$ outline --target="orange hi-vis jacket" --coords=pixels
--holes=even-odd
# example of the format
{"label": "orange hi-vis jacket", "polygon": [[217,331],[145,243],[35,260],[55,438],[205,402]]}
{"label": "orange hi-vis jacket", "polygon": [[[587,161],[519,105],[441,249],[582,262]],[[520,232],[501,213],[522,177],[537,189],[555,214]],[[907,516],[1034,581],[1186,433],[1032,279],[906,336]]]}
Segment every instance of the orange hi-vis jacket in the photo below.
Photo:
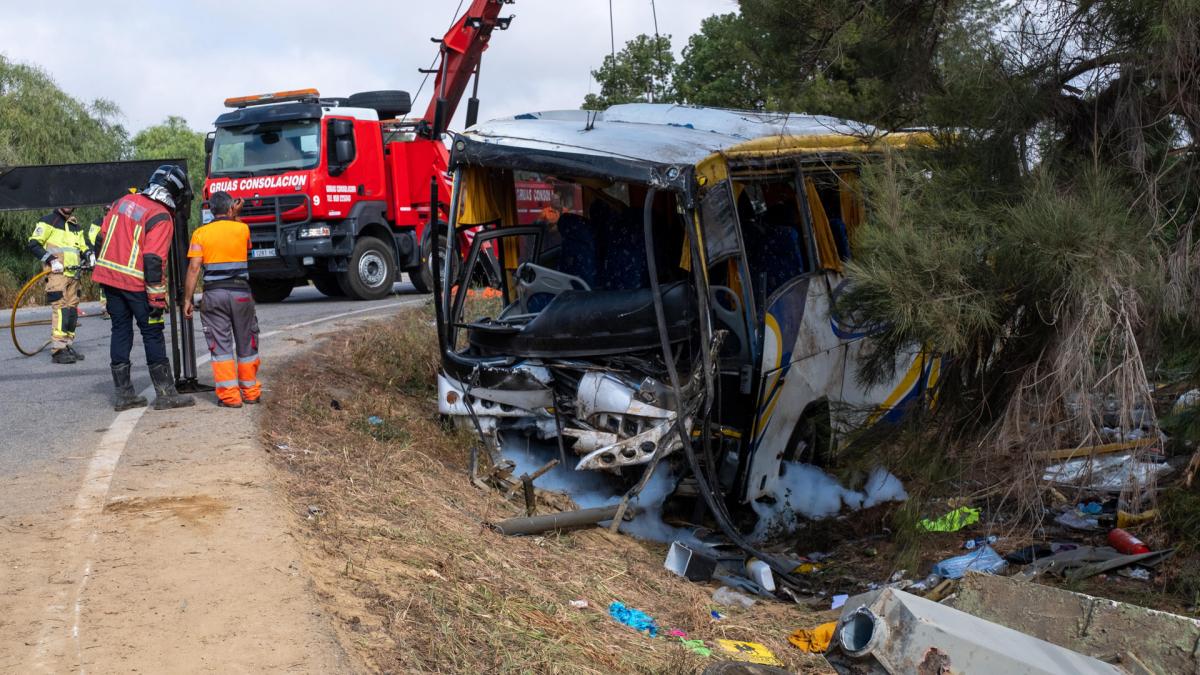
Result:
{"label": "orange hi-vis jacket", "polygon": [[172,240],[174,225],[173,216],[165,206],[140,194],[129,194],[114,202],[101,227],[102,244],[92,276],[93,281],[115,288],[135,292],[166,293],[166,263]]}

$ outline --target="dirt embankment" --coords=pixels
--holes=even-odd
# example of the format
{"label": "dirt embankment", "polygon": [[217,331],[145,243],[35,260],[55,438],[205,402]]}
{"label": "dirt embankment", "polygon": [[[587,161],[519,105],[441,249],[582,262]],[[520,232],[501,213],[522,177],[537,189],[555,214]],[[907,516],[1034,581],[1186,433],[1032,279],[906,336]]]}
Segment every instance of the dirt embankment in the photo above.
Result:
{"label": "dirt embankment", "polygon": [[[590,672],[696,672],[716,659],[693,654],[676,636],[651,639],[613,621],[606,610],[616,600],[649,613],[663,629],[686,631],[688,639],[735,639],[764,643],[794,671],[821,672],[827,668],[821,658],[808,656],[786,643],[788,632],[820,623],[818,616],[782,603],[760,603],[748,610],[721,608],[725,618],[712,619],[711,587],[683,581],[662,569],[665,547],[595,530],[541,537],[504,538],[486,525],[523,512],[496,491],[478,489],[468,481],[466,465],[470,437],[447,432],[437,423],[434,383],[437,348],[428,310],[409,312],[399,321],[336,336],[288,368],[264,419],[264,432],[301,528],[306,568],[312,571],[320,596],[333,616],[342,642],[376,672]],[[570,605],[579,599],[588,601],[584,610]]]}

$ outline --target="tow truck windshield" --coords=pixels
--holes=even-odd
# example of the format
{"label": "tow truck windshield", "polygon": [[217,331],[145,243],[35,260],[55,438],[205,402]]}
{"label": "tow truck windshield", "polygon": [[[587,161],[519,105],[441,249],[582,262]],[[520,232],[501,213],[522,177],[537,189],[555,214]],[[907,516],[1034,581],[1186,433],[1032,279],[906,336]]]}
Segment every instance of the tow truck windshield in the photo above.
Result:
{"label": "tow truck windshield", "polygon": [[320,124],[318,120],[297,120],[297,121],[262,123],[242,126],[218,128],[215,135],[210,176],[257,176],[299,169],[309,169],[318,165],[320,158]]}

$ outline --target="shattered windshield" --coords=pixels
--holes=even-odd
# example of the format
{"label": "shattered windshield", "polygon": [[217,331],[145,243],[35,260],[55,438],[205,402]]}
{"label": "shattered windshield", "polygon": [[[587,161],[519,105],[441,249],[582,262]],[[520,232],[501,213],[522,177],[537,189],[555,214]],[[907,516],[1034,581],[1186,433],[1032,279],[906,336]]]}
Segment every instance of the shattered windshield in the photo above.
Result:
{"label": "shattered windshield", "polygon": [[217,128],[212,156],[211,176],[252,176],[298,169],[308,169],[318,165],[320,158],[320,120],[300,120],[285,122],[252,124],[246,126]]}

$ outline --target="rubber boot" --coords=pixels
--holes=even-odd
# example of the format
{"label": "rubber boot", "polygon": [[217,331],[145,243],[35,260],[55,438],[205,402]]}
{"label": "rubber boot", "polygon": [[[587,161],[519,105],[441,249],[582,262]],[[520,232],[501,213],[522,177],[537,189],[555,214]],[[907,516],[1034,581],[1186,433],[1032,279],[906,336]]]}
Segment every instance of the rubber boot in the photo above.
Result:
{"label": "rubber boot", "polygon": [[153,404],[154,409],[161,410],[193,406],[195,402],[192,396],[179,394],[176,390],[174,383],[174,378],[168,363],[161,363],[148,366],[156,394],[156,398]]}
{"label": "rubber boot", "polygon": [[112,376],[116,394],[113,410],[122,411],[134,408],[147,406],[147,399],[136,394],[131,382],[131,365],[127,364],[111,365]]}
{"label": "rubber boot", "polygon": [[73,364],[77,362],[76,357],[68,350],[66,348],[51,352],[51,362],[57,364]]}

